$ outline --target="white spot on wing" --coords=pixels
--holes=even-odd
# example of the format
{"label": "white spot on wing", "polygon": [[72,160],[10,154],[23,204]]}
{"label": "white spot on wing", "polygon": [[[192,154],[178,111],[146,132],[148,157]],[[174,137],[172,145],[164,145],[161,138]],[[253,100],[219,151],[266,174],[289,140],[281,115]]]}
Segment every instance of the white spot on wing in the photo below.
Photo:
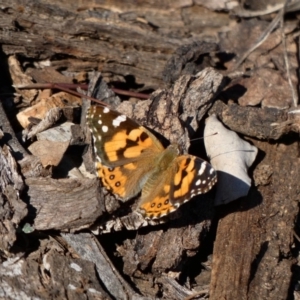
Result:
{"label": "white spot on wing", "polygon": [[204,172],[206,168],[206,164],[207,163],[203,162],[202,161],[201,166],[198,172],[198,175],[202,175]]}
{"label": "white spot on wing", "polygon": [[126,116],[124,115],[119,115],[118,117],[113,120],[112,124],[114,127],[118,127],[120,124],[120,123],[125,121],[126,120]]}
{"label": "white spot on wing", "polygon": [[[197,186],[201,184],[201,180],[199,179],[198,179],[195,184]],[[203,180],[203,182],[204,182],[204,181]]]}
{"label": "white spot on wing", "polygon": [[108,130],[108,127],[104,125],[102,127],[102,131],[105,132],[109,131]]}
{"label": "white spot on wing", "polygon": [[111,110],[107,107],[105,107],[103,111],[103,113],[109,113],[110,111]]}
{"label": "white spot on wing", "polygon": [[102,121],[100,120],[98,120],[98,124],[101,125],[102,123]]}

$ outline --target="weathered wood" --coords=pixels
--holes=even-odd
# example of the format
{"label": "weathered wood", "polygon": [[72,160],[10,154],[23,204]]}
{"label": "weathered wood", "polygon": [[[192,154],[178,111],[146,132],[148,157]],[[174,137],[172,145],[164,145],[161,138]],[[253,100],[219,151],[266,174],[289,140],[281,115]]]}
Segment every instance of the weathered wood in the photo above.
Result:
{"label": "weathered wood", "polygon": [[[108,193],[98,192],[98,182],[91,179],[51,179],[52,170],[43,168],[37,158],[31,155],[21,146],[0,106],[0,122],[4,129],[4,137],[1,141],[12,148],[2,147],[1,158],[1,221],[1,249],[4,253],[0,266],[2,295],[5,299],[12,294],[19,298],[34,297],[58,299],[66,297],[74,299],[92,298],[111,299],[124,297],[112,285],[120,288],[127,298],[140,299],[144,295],[150,298],[181,299],[210,294],[211,299],[284,299],[290,297],[298,277],[291,269],[295,261],[292,242],[293,225],[298,211],[299,179],[299,166],[295,136],[286,134],[292,130],[299,132],[299,118],[292,119],[283,111],[259,108],[260,95],[265,95],[264,104],[274,105],[272,96],[275,90],[277,104],[289,104],[285,71],[281,29],[273,31],[267,43],[250,55],[243,68],[249,71],[248,76],[235,81],[251,91],[240,104],[247,105],[255,103],[255,109],[217,102],[209,113],[215,112],[227,126],[243,135],[253,137],[252,142],[262,151],[254,170],[255,186],[246,198],[218,209],[214,220],[213,192],[204,199],[195,199],[184,205],[169,223],[132,231],[102,235],[99,239],[105,250],[99,248],[92,235],[68,234],[62,236],[71,248],[46,239],[53,234],[49,229],[77,231],[93,223],[96,232],[136,228],[136,220],[129,217],[136,204],[134,200],[129,203],[121,203]],[[112,98],[110,104],[173,141],[182,136],[182,125],[189,128],[190,135],[199,128],[197,123],[215,99],[211,92],[218,92],[218,87],[209,77],[209,73],[202,79],[194,75],[205,66],[218,66],[213,60],[227,53],[241,57],[244,50],[250,48],[258,36],[268,25],[268,19],[236,22],[225,13],[215,13],[195,4],[202,2],[189,0],[163,1],[147,0],[138,3],[134,1],[96,1],[84,7],[70,2],[58,1],[0,0],[0,40],[4,54],[20,54],[23,69],[37,80],[43,81],[46,76],[32,70],[32,63],[41,68],[49,64],[56,70],[65,70],[64,76],[81,71],[100,70],[106,79],[126,83],[126,88],[156,90],[165,84],[176,83],[169,89],[155,91],[150,100],[122,103],[112,92],[99,93],[98,98]],[[297,48],[287,38],[287,48],[294,86],[297,78],[293,73],[299,64],[295,55]],[[213,252],[212,275],[210,280],[208,269],[203,273],[203,263],[211,252],[214,226],[217,231]],[[240,90],[233,86],[223,94],[223,99],[239,102]],[[25,235],[19,231],[25,218],[40,231]],[[116,269],[128,276],[136,291],[132,290],[114,269],[104,251],[116,262]],[[217,46],[199,42],[203,36],[207,41],[217,41],[223,52],[214,57]],[[27,190],[17,189],[19,172],[26,178]],[[219,63],[229,69],[235,62],[223,57]],[[258,85],[254,74],[270,74]],[[293,32],[298,21],[294,22],[284,33]],[[208,106],[199,104],[199,99],[210,99]],[[84,245],[93,249],[90,256],[86,256]],[[14,158],[19,159],[20,170],[12,163]],[[77,129],[76,138],[83,140],[83,134]],[[55,72],[50,68],[52,76],[48,80],[55,81]],[[188,146],[188,136],[184,130],[186,142],[184,148]],[[254,84],[256,99],[251,99]],[[162,120],[168,120],[170,126],[164,126]],[[278,139],[277,145],[267,139]],[[199,146],[193,146],[192,150],[199,152]],[[115,259],[116,251],[123,259]],[[160,112],[160,118],[156,117],[155,112]],[[268,140],[261,143],[257,138]],[[95,274],[94,265],[100,273]],[[276,69],[277,77],[272,73]]]}
{"label": "weathered wood", "polygon": [[20,160],[21,159],[26,157],[29,156],[28,152],[25,150],[23,146],[19,143],[15,133],[11,126],[3,106],[2,102],[0,100],[0,116],[1,124],[3,131],[2,135],[1,136],[3,142],[9,145],[12,150],[15,157]]}
{"label": "weathered wood", "polygon": [[1,191],[0,198],[0,213],[1,217],[0,228],[0,246],[2,251],[9,257],[13,246],[17,239],[17,229],[19,224],[28,213],[27,206],[20,198],[20,193],[24,188],[24,183],[18,171],[16,162],[11,153],[10,148],[6,145],[0,148],[0,187]]}
{"label": "weathered wood", "polygon": [[0,264],[1,282],[1,298],[5,299],[9,299],[13,298],[18,299],[67,299],[103,299],[108,300],[112,299],[100,284],[94,265],[91,261],[78,258],[75,254],[71,256],[64,256],[65,249],[55,241],[51,240],[41,240],[39,251],[31,252],[29,256],[25,258],[17,255],[13,258],[7,260],[5,264]]}
{"label": "weathered wood", "polygon": [[101,282],[115,299],[147,299],[136,293],[120,275],[111,262],[99,242],[95,238],[92,234],[82,233],[76,235],[72,234],[62,234],[63,237],[73,249],[75,251],[84,259],[95,264],[97,272]]}
{"label": "weathered wood", "polygon": [[[193,3],[179,0],[176,7],[173,3],[140,2],[138,6],[129,2],[123,3],[119,1],[104,2],[76,11],[80,7],[66,2],[52,0],[51,2],[44,1],[34,2],[26,0],[17,0],[11,6],[11,1],[1,0],[1,6],[8,9],[1,10],[2,28],[6,29],[0,32],[0,41],[6,54],[19,53],[26,56],[46,60],[60,54],[68,58],[63,61],[52,59],[51,64],[57,67],[62,66],[73,71],[97,69],[108,75],[113,76],[119,74],[123,76],[133,76],[136,82],[147,87],[157,88],[163,84],[162,77],[164,66],[171,55],[179,46],[192,43],[196,37],[191,36],[191,31],[200,38],[203,19],[199,19],[199,13],[204,13],[207,20],[205,27],[207,31],[208,21],[216,17],[216,13],[197,6],[187,8]],[[219,27],[229,23],[229,18],[225,15],[219,19]],[[78,58],[74,65],[73,57]],[[215,25],[212,21],[212,31]]]}
{"label": "weathered wood", "polygon": [[234,104],[227,105],[220,101],[216,101],[209,114],[215,113],[219,117],[222,122],[232,130],[242,134],[248,136],[260,139],[270,139],[277,140],[292,130],[296,131],[294,126],[295,126],[298,120],[292,120],[291,116],[289,116],[287,110],[279,110],[275,108],[268,108],[244,107]]}
{"label": "weathered wood", "polygon": [[291,275],[291,266],[295,260],[290,259],[293,240],[292,232],[294,221],[298,213],[297,198],[296,194],[299,189],[300,164],[299,166],[297,143],[288,146],[283,144],[271,145],[266,142],[254,142],[265,154],[261,159],[260,164],[269,165],[272,170],[271,183],[264,186],[259,186],[258,190],[253,188],[248,196],[229,206],[220,209],[220,219],[214,248],[212,268],[212,277],[210,289],[210,299],[230,298],[235,299],[245,299],[252,295],[253,299],[287,299]]}
{"label": "weathered wood", "polygon": [[56,229],[59,230],[85,228],[90,226],[104,212],[103,204],[97,199],[101,197],[98,193],[98,183],[96,179],[62,179],[58,180],[47,178],[29,178],[25,180],[28,187],[28,195],[30,198],[30,204],[35,212],[34,225],[35,229],[42,230]]}

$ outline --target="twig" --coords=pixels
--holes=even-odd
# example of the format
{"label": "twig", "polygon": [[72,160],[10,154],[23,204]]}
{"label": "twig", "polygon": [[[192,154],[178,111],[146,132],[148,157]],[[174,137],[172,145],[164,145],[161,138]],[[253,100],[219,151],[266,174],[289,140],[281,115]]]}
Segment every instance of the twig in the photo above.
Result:
{"label": "twig", "polygon": [[196,299],[200,297],[208,296],[209,294],[209,290],[207,289],[203,289],[205,290],[198,291],[194,293],[195,294],[189,296],[184,299],[185,300],[191,300]]}
{"label": "twig", "polygon": [[232,68],[231,72],[237,69],[240,65],[247,57],[252,52],[256,49],[262,44],[264,43],[270,34],[276,27],[282,18],[285,13],[290,12],[298,11],[300,8],[300,2],[288,3],[290,1],[288,0],[281,8],[277,15],[262,34],[260,38],[257,41],[250,49],[245,52]]}
{"label": "twig", "polygon": [[129,96],[142,99],[148,99],[149,97],[149,95],[148,94],[132,92],[133,91],[129,91],[113,88],[110,89],[117,94],[127,96]]}
{"label": "twig", "polygon": [[275,5],[262,10],[251,11],[244,9],[238,9],[233,11],[231,15],[239,17],[243,18],[247,18],[261,16],[273,13],[283,8],[284,6],[283,2]]}
{"label": "twig", "polygon": [[293,232],[292,230],[294,236],[298,241],[299,243],[300,241],[300,239],[295,230],[293,228]]}
{"label": "twig", "polygon": [[267,8],[263,10],[251,11],[243,9],[239,9],[232,12],[232,15],[235,16],[243,18],[247,18],[261,16],[273,13],[280,10],[285,6],[285,12],[292,12],[296,11],[300,9],[300,3],[299,1],[297,2],[290,3],[286,5],[283,3],[275,4],[274,6],[268,7]]}
{"label": "twig", "polygon": [[258,40],[250,49],[246,51],[236,63],[233,67],[231,71],[236,70],[240,65],[249,55],[252,52],[256,49],[262,44],[264,43],[270,34],[276,27],[280,21],[282,17],[284,10],[282,9],[277,15],[274,19],[269,25]]}
{"label": "twig", "polygon": [[66,88],[64,84],[63,85],[54,83],[50,83],[46,84],[40,84],[34,85],[36,84],[26,85],[15,85],[12,87],[20,89],[44,88],[53,89],[58,89],[64,91],[68,93],[82,98],[86,98],[92,101],[100,104],[104,106],[108,106],[107,105],[106,103],[94,98],[83,94],[73,90],[69,88]]}
{"label": "twig", "polygon": [[286,40],[285,34],[284,31],[284,13],[287,6],[289,1],[291,0],[286,0],[285,4],[282,11],[284,11],[283,12],[280,24],[281,33],[283,49],[284,60],[287,74],[287,77],[291,92],[293,100],[294,107],[298,106],[297,105],[297,97],[292,83],[290,71],[290,65],[289,60],[287,55]]}
{"label": "twig", "polygon": [[[299,35],[297,39],[298,43],[298,48],[299,50],[300,42],[300,37]],[[299,84],[297,85],[298,89],[298,95],[300,95],[300,88]],[[300,60],[300,54],[298,50],[298,63]],[[300,77],[299,69],[298,67],[298,82]]]}
{"label": "twig", "polygon": [[[79,96],[83,98],[83,95],[73,90],[80,88],[84,90],[87,90],[88,86],[87,84],[80,84],[58,83],[32,83],[34,84],[24,85],[14,85],[15,88],[20,89],[58,89],[64,91],[65,91],[76,96]],[[111,88],[111,90],[117,94],[127,96],[143,99],[148,99],[150,95],[146,94],[123,90],[115,88]],[[97,102],[101,104],[106,104],[94,98],[89,98],[89,96],[84,96],[89,99],[93,101]]]}

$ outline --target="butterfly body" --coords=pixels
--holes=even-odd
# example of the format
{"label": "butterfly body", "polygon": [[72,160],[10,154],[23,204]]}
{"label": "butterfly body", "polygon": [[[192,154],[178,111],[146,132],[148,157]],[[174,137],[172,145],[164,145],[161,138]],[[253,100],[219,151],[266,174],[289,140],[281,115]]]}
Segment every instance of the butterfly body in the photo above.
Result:
{"label": "butterfly body", "polygon": [[142,192],[139,208],[146,218],[159,218],[177,209],[180,205],[196,195],[207,192],[216,183],[216,174],[212,166],[200,158],[187,154],[181,155],[177,144],[172,144],[165,149],[159,141],[149,130],[123,115],[106,107],[94,106],[88,111],[87,122],[93,136],[94,150],[96,157],[96,171],[104,186],[124,202]]}

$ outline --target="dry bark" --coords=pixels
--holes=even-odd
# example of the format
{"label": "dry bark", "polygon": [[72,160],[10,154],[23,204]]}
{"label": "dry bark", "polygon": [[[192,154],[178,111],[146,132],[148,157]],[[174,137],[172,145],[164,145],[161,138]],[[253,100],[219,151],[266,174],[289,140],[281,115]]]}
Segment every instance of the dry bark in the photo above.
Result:
{"label": "dry bark", "polygon": [[[143,84],[147,88],[156,88],[162,85],[162,78],[165,63],[179,46],[188,44],[194,41],[182,27],[186,24],[188,30],[200,36],[198,26],[202,23],[197,20],[199,12],[195,9],[185,9],[186,1],[179,1],[175,4],[169,3],[158,5],[153,5],[149,2],[141,3],[137,6],[115,1],[109,3],[95,4],[90,7],[79,7],[67,2],[55,1],[39,1],[38,4],[31,1],[12,1],[1,0],[2,7],[1,18],[2,22],[1,27],[6,29],[0,33],[0,39],[3,45],[3,51],[7,54],[21,53],[23,55],[44,60],[51,58],[51,65],[57,68],[62,67],[74,72],[75,71],[98,69],[110,76],[133,76],[136,84]],[[229,19],[225,15],[222,20],[223,24],[229,23]],[[214,13],[207,11],[207,17],[213,17]],[[63,56],[65,59],[56,59],[57,56]],[[21,29],[16,31],[15,26]]]}
{"label": "dry bark", "polygon": [[[255,145],[262,151],[260,165],[269,165],[272,170],[272,178],[270,184],[260,186],[252,189],[248,196],[230,206],[220,208],[220,219],[214,249],[212,266],[211,299],[229,298],[238,299],[244,299],[251,295],[257,299],[288,299],[290,281],[292,276],[291,267],[295,262],[290,256],[293,243],[293,233],[294,221],[298,213],[297,204],[297,196],[293,192],[299,190],[298,180],[300,173],[297,158],[298,152],[296,142],[289,146],[281,144],[270,145],[269,143],[254,141]],[[227,270],[235,270],[234,273],[222,271],[223,267]],[[268,284],[262,286],[262,281]]]}
{"label": "dry bark", "polygon": [[[244,20],[228,30],[231,21],[228,14],[213,12],[190,1],[145,1],[138,6],[132,1],[100,1],[88,7],[81,7],[57,1],[0,0],[0,38],[3,52],[8,55],[16,54],[24,66],[34,61],[36,67],[27,67],[26,73],[39,82],[49,81],[72,82],[67,75],[84,71],[101,70],[106,80],[123,82],[130,90],[156,90],[149,100],[122,102],[107,86],[103,78],[95,83],[98,90],[94,95],[163,135],[171,142],[183,137],[180,141],[183,148],[188,149],[190,136],[198,132],[198,121],[207,113],[215,113],[225,125],[249,139],[260,151],[256,164],[251,171],[254,183],[248,196],[233,203],[214,209],[212,192],[200,201],[194,200],[186,204],[165,223],[139,228],[148,224],[134,216],[135,202],[121,203],[98,186],[98,180],[86,178],[52,178],[55,174],[52,168],[43,167],[39,159],[30,154],[18,140],[9,120],[14,124],[15,112],[10,110],[12,98],[5,99],[6,113],[0,106],[0,120],[2,128],[0,156],[1,168],[1,212],[0,233],[1,237],[0,294],[2,298],[91,299],[191,299],[209,296],[214,299],[291,299],[297,275],[293,268],[297,264],[296,255],[299,245],[293,241],[294,222],[298,215],[299,189],[299,166],[297,138],[291,131],[299,132],[299,117],[286,109],[292,102],[287,89],[280,31],[274,29],[268,41],[250,55],[242,67],[256,70],[232,81],[216,102],[216,97],[224,83],[220,74],[209,68],[198,74],[204,67],[225,65],[229,70],[234,63],[221,57],[226,52],[242,56],[244,50],[249,48],[268,24],[267,20]],[[293,86],[298,82],[294,72],[298,67],[294,43],[287,44]],[[74,126],[72,144],[82,145],[84,134]],[[93,171],[92,154],[88,150],[83,156],[88,171]],[[298,23],[291,21],[285,33],[292,33]],[[42,66],[49,61],[51,66],[37,72],[36,66]],[[102,234],[95,239],[94,234],[81,231],[89,229]],[[212,43],[213,37],[222,30],[218,43]],[[21,104],[28,107],[32,96]],[[192,151],[199,152],[199,146],[191,146]],[[257,79],[267,73],[262,83]],[[265,87],[269,80],[273,88]],[[209,34],[205,42],[200,39]],[[5,66],[3,55],[0,64]],[[208,257],[212,252],[212,264]],[[63,68],[65,73],[57,72]]]}

